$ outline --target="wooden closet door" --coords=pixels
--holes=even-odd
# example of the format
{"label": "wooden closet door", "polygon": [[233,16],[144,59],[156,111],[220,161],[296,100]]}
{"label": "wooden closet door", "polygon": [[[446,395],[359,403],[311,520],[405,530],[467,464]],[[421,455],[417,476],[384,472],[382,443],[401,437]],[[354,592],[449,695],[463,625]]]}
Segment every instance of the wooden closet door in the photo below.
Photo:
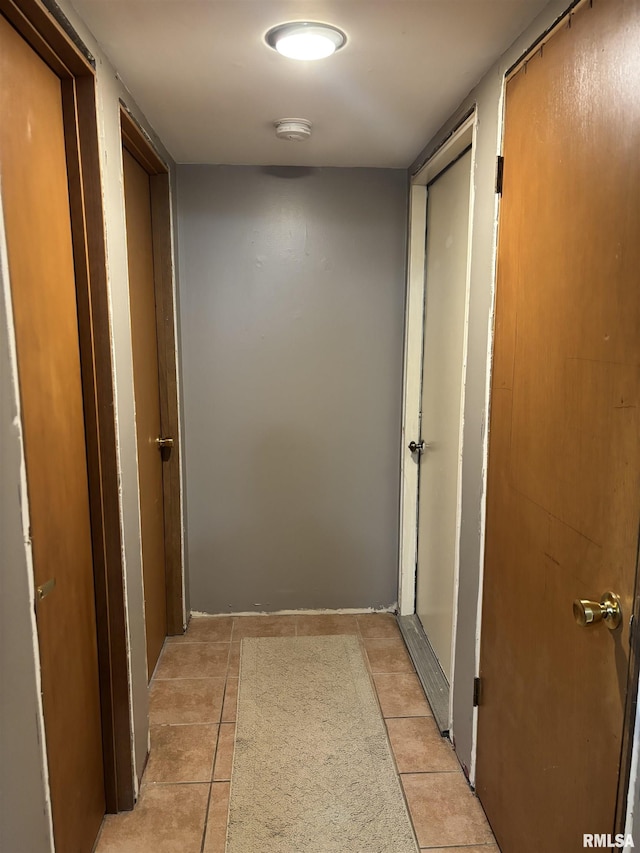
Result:
{"label": "wooden closet door", "polygon": [[1,15],[0,20],[0,164],[9,271],[15,328],[35,583],[49,594],[37,603],[37,622],[50,789],[56,850],[60,853],[91,853],[105,808],[93,568],[77,308],[60,80]]}
{"label": "wooden closet door", "polygon": [[[629,661],[630,618],[633,606],[640,516],[640,164],[640,117],[638,49],[640,42],[640,3],[627,0],[595,0],[582,6],[507,83],[503,195],[501,204],[489,460],[486,549],[481,646],[482,689],[478,723],[477,791],[504,853],[569,853],[583,850],[583,833],[613,833]],[[608,589],[619,595],[623,618],[618,630],[608,630],[606,621],[579,628],[573,613],[574,599],[599,601]]]}

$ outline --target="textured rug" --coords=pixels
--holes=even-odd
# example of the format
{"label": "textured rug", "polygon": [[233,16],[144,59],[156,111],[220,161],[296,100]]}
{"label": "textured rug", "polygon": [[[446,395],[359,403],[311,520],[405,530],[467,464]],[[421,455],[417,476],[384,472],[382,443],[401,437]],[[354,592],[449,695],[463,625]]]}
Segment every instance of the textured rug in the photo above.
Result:
{"label": "textured rug", "polygon": [[358,639],[350,636],[265,638],[242,640],[236,739],[231,787],[226,853],[417,853],[418,849],[380,712]]}

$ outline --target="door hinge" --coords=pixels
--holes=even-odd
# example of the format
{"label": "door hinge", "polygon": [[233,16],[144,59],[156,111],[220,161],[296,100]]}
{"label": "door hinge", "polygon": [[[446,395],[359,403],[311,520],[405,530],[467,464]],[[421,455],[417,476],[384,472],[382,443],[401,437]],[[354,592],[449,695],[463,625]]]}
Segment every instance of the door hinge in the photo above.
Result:
{"label": "door hinge", "polygon": [[497,158],[496,173],[496,181],[495,192],[500,195],[502,195],[503,189],[504,160],[504,156],[499,155]]}
{"label": "door hinge", "polygon": [[479,706],[481,698],[481,679],[478,677],[474,678],[473,691],[473,707]]}

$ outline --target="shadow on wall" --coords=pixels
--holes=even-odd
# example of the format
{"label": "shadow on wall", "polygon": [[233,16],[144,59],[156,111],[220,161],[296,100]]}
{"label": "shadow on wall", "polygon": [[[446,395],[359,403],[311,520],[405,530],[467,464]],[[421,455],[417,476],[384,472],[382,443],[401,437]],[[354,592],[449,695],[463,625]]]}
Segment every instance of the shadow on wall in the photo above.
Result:
{"label": "shadow on wall", "polygon": [[[214,549],[216,598],[228,612],[246,609],[246,589],[251,590],[253,607],[257,611],[280,609],[309,609],[346,606],[341,603],[353,599],[366,583],[367,558],[333,506],[332,489],[336,479],[329,460],[323,457],[323,448],[292,430],[282,429],[268,431],[246,451],[248,470],[242,516],[245,524],[215,537]],[[327,602],[326,588],[333,590],[335,601]],[[350,566],[349,577],[339,568]],[[237,589],[245,593],[241,599],[237,597]],[[389,602],[380,602],[379,606],[388,606]]]}
{"label": "shadow on wall", "polygon": [[266,166],[264,167],[260,167],[260,172],[273,177],[282,178],[289,180],[294,179],[298,179],[311,176],[318,168],[306,167],[298,167],[288,166],[284,167],[278,166]]}

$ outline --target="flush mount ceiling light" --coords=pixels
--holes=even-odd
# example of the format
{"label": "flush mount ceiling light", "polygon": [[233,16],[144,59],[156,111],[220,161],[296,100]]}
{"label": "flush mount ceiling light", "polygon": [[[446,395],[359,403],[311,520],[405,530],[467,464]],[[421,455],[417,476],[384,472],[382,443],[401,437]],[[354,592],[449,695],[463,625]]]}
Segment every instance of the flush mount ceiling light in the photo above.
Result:
{"label": "flush mount ceiling light", "polygon": [[312,124],[308,119],[290,118],[283,118],[274,122],[276,137],[283,140],[300,142],[309,139],[311,135]]}
{"label": "flush mount ceiling light", "polygon": [[321,59],[329,56],[344,46],[346,42],[346,35],[336,27],[326,24],[314,22],[292,22],[279,25],[269,30],[265,37],[267,44],[288,58],[307,61]]}

